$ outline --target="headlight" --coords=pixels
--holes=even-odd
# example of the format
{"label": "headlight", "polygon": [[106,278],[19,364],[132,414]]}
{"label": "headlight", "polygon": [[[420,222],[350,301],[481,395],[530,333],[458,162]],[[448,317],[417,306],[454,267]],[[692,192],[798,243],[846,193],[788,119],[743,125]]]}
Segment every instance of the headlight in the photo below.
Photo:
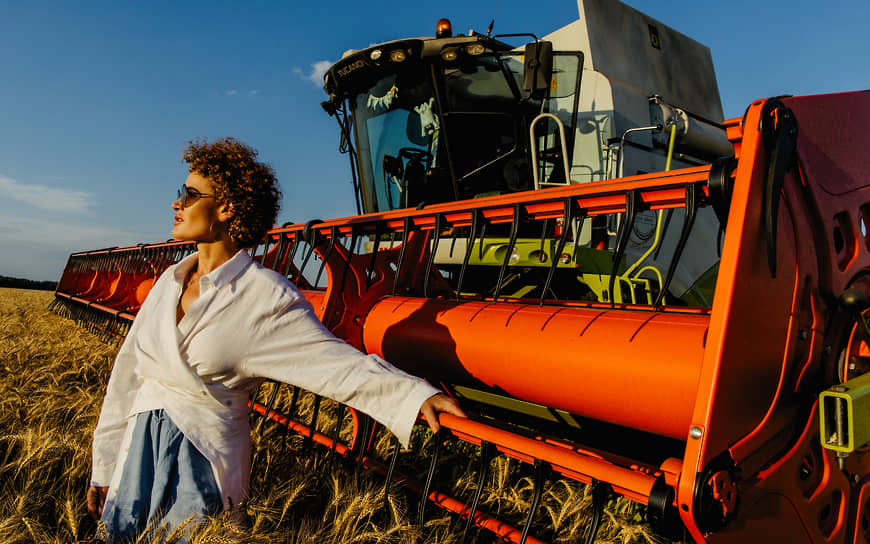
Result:
{"label": "headlight", "polygon": [[477,56],[483,54],[485,50],[485,46],[480,43],[473,43],[465,47],[466,52],[470,55]]}
{"label": "headlight", "polygon": [[405,60],[406,56],[405,52],[401,49],[398,49],[391,51],[390,56],[391,61],[396,62],[401,62]]}
{"label": "headlight", "polygon": [[370,59],[374,61],[377,61],[382,55],[382,50],[378,49],[376,49],[370,52]]}
{"label": "headlight", "polygon": [[450,62],[456,60],[457,56],[457,52],[455,48],[447,48],[442,51],[440,55],[443,61]]}

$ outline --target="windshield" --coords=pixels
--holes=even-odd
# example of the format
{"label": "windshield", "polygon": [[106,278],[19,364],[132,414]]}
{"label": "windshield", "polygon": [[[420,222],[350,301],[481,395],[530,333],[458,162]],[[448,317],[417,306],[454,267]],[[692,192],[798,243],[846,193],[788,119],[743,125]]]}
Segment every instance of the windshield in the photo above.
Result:
{"label": "windshield", "polygon": [[451,147],[453,164],[461,198],[472,198],[531,189],[528,173],[528,160],[523,151],[522,143],[527,120],[540,110],[540,102],[524,99],[521,93],[522,61],[515,56],[483,55],[468,62],[443,70],[443,76],[448,111],[444,115]]}
{"label": "windshield", "polygon": [[[366,91],[358,94],[350,102],[355,122],[358,153],[367,211],[381,211],[413,206],[426,199],[427,171],[438,168],[439,146],[439,117],[436,113],[434,94],[426,73],[420,69],[387,75]],[[441,201],[450,199],[448,193]]]}
{"label": "windshield", "polygon": [[[523,137],[530,119],[541,111],[540,101],[530,99],[521,93],[522,61],[518,56],[489,54],[472,57],[466,55],[451,63],[424,64],[404,65],[402,71],[385,75],[366,90],[349,99],[354,122],[364,207],[368,213],[416,206],[422,203],[435,203],[532,189],[529,163]],[[437,98],[434,85],[438,85],[439,94]]]}

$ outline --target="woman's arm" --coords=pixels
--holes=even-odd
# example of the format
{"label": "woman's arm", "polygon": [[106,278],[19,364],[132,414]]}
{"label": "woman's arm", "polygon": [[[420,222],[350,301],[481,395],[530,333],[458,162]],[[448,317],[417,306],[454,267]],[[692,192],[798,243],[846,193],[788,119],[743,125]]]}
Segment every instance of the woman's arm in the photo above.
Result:
{"label": "woman's arm", "polygon": [[446,412],[462,417],[466,416],[458,404],[422,379],[410,375],[374,355],[366,355],[331,334],[316,317],[309,303],[302,297],[291,301],[257,327],[258,337],[250,341],[251,351],[243,364],[242,373],[250,377],[266,378],[294,385],[348,405],[369,415],[387,427],[406,445],[419,413],[422,409],[432,429],[439,428],[437,413]]}

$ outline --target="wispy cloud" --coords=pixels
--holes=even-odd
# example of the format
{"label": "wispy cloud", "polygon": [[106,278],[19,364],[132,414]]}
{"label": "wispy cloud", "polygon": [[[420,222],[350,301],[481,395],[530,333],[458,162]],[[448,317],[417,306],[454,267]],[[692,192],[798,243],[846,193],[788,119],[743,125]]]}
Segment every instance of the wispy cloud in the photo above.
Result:
{"label": "wispy cloud", "polygon": [[333,63],[332,61],[326,60],[322,60],[311,64],[310,71],[307,72],[297,67],[293,69],[293,73],[303,79],[311,82],[319,87],[323,85],[323,78],[326,72]]}
{"label": "wispy cloud", "polygon": [[[223,92],[224,96],[238,96],[243,93],[236,89],[231,89]],[[252,97],[260,93],[260,91],[256,89],[251,89],[253,90],[243,91],[248,97]]]}
{"label": "wispy cloud", "polygon": [[85,191],[52,187],[36,184],[25,184],[0,174],[0,195],[16,201],[25,203],[42,210],[61,212],[82,213],[87,212],[90,205],[93,200],[93,195]]}
{"label": "wispy cloud", "polygon": [[3,214],[0,218],[0,241],[13,241],[26,244],[36,250],[49,248],[62,249],[68,253],[102,247],[132,245],[137,243],[157,240],[167,237],[164,233],[151,234],[131,231],[122,225],[99,224],[89,221],[69,220],[61,221],[49,216],[35,217]]}
{"label": "wispy cloud", "polygon": [[112,246],[125,246],[165,239],[166,232],[137,232],[124,225],[98,224],[86,219],[59,220],[48,213],[38,217],[0,213],[0,255],[15,255],[14,259],[0,259],[0,275],[42,280],[57,280],[70,253]]}

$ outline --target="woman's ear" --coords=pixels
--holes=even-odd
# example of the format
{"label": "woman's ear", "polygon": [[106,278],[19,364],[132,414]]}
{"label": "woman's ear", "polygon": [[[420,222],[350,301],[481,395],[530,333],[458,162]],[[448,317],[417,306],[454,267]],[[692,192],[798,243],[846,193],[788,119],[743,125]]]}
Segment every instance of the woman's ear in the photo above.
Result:
{"label": "woman's ear", "polygon": [[222,203],[218,208],[218,217],[221,222],[226,222],[234,216],[234,206],[230,203]]}

